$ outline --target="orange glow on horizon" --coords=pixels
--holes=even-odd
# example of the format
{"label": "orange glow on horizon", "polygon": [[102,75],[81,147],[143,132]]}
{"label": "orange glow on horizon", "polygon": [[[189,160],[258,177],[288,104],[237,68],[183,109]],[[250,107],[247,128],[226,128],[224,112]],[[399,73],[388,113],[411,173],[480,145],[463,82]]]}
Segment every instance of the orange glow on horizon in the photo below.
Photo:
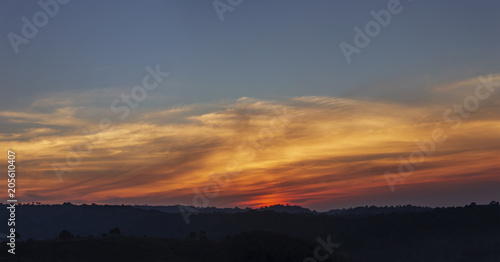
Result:
{"label": "orange glow on horizon", "polygon": [[[112,128],[89,136],[60,127],[73,122],[77,129],[87,129],[95,119],[76,118],[77,108],[62,108],[51,113],[0,112],[0,116],[19,122],[29,122],[36,118],[51,128],[29,128],[21,132],[1,137],[0,144],[3,148],[14,148],[20,156],[18,164],[23,188],[18,195],[23,198],[56,202],[78,200],[85,202],[137,203],[152,202],[192,205],[195,187],[202,193],[206,185],[220,184],[223,180],[213,180],[215,175],[225,173],[230,163],[242,172],[231,176],[226,185],[219,185],[217,196],[209,199],[209,205],[264,207],[270,205],[299,203],[305,206],[356,198],[370,200],[372,195],[392,195],[384,176],[385,172],[397,173],[401,156],[408,161],[412,152],[421,150],[417,142],[429,140],[437,127],[445,131],[446,141],[436,144],[433,153],[425,156],[423,162],[397,186],[419,188],[424,192],[428,183],[455,185],[464,184],[499,183],[500,162],[498,158],[500,151],[500,104],[497,96],[481,102],[481,115],[473,111],[468,119],[462,118],[458,128],[443,119],[443,114],[456,100],[422,106],[412,106],[386,102],[326,97],[301,97],[279,102],[243,98],[202,114],[197,105],[185,106],[180,110],[171,109],[159,112],[146,112],[135,122],[114,122]],[[80,153],[81,161],[71,166],[66,165],[71,152],[76,152],[78,144],[87,143],[91,137],[95,141],[91,145],[91,153]],[[62,183],[58,180],[53,168],[54,161],[65,166]],[[431,92],[448,92],[456,89],[450,84]],[[464,80],[458,84],[470,83]]]}

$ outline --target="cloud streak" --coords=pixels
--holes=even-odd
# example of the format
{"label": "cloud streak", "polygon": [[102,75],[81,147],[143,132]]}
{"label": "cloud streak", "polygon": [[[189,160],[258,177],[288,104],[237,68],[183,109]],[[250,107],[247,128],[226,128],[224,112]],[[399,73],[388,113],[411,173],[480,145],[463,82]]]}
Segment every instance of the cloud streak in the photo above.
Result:
{"label": "cloud streak", "polygon": [[[65,100],[51,105],[56,108],[40,113],[25,111],[1,111],[0,115],[5,123],[22,123],[28,126],[18,132],[0,133],[0,145],[4,148],[16,148],[20,159],[18,165],[23,188],[18,194],[27,201],[59,202],[78,199],[82,202],[107,203],[125,199],[131,203],[192,204],[192,189],[204,186],[213,174],[223,171],[228,161],[237,161],[244,157],[237,149],[243,140],[257,136],[260,129],[267,126],[274,111],[285,106],[293,118],[253,160],[242,165],[242,172],[231,179],[230,183],[209,205],[222,206],[257,206],[284,203],[298,204],[320,209],[366,203],[382,203],[389,193],[383,171],[397,169],[399,154],[407,154],[415,149],[415,141],[427,138],[433,129],[443,124],[440,113],[453,103],[453,97],[440,103],[430,102],[424,106],[410,105],[374,100],[308,96],[276,101],[247,98],[210,104],[195,104],[166,109],[152,109],[140,111],[133,119],[114,123],[113,128],[88,136],[77,130],[92,125],[94,116],[87,114],[78,114],[79,110],[100,112],[105,109],[90,106],[82,109]],[[411,193],[401,194],[398,202],[419,202],[418,187],[423,193],[430,182],[444,187],[461,188],[456,184],[498,183],[500,140],[498,134],[500,130],[498,94],[494,94],[477,113],[478,117],[470,117],[428,158],[402,186],[412,188]],[[65,160],[68,149],[88,140],[93,136],[102,136],[102,140],[92,144],[92,153],[82,156],[81,164],[59,182],[54,174],[50,163]],[[452,92],[473,80],[465,80],[453,85],[436,88],[429,92]],[[46,99],[33,104],[37,106],[45,105]],[[490,192],[491,198],[498,197],[498,193]]]}

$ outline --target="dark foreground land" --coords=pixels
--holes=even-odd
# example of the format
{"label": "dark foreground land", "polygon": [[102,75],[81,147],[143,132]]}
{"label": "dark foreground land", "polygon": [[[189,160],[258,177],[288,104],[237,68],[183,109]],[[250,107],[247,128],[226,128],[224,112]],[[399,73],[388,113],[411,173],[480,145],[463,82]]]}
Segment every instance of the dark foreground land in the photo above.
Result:
{"label": "dark foreground land", "polygon": [[[497,201],[487,205],[470,205],[462,207],[427,209],[402,207],[392,210],[366,207],[355,212],[317,213],[312,212],[296,213],[248,210],[244,212],[216,212],[193,215],[188,226],[180,214],[122,206],[76,206],[72,205],[34,206],[19,206],[19,237],[16,243],[16,255],[8,254],[5,239],[0,254],[0,261],[172,261],[281,261],[468,261],[500,262],[500,206]],[[323,257],[314,260],[315,249]],[[327,242],[341,243],[339,247],[335,247]]]}

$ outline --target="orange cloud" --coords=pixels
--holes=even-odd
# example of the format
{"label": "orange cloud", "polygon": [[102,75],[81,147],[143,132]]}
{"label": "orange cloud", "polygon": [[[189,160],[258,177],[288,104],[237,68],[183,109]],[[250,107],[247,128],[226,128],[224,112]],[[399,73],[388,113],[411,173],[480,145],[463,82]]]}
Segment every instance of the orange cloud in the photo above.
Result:
{"label": "orange cloud", "polygon": [[[453,130],[441,115],[454,101],[445,101],[441,104],[429,104],[424,107],[410,106],[387,102],[329,97],[298,97],[283,101],[272,101],[244,98],[232,102],[209,105],[188,105],[172,109],[143,112],[132,122],[115,121],[110,128],[87,136],[80,130],[70,130],[68,126],[83,128],[94,120],[79,117],[75,110],[65,102],[56,110],[35,114],[27,112],[0,112],[9,121],[34,124],[18,132],[0,134],[0,146],[17,150],[21,200],[51,202],[74,201],[104,203],[126,201],[131,203],[192,204],[194,187],[200,190],[213,181],[212,175],[225,171],[228,163],[237,163],[242,172],[231,177],[228,185],[219,188],[218,196],[210,199],[211,206],[260,206],[281,203],[299,204],[312,207],[319,207],[344,203],[349,199],[370,202],[375,197],[392,195],[384,177],[386,171],[397,172],[399,155],[406,157],[418,148],[415,141],[428,139],[437,127],[446,131],[447,140],[436,146],[435,152],[430,156],[401,184],[401,188],[425,186],[429,184],[498,183],[500,140],[500,132],[498,93],[482,104],[476,115],[463,120],[461,127]],[[54,160],[66,167],[62,183],[57,179],[52,166]],[[270,123],[285,108],[288,118],[283,122]],[[268,133],[272,125],[285,127]],[[444,91],[451,88],[438,88]]]}

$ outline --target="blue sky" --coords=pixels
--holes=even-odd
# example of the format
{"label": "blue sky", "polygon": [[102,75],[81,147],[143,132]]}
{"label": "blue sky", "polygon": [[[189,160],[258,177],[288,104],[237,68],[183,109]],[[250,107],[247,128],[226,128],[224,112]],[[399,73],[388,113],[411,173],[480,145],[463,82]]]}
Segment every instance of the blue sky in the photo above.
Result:
{"label": "blue sky", "polygon": [[[410,100],[406,95],[413,94],[415,100],[429,82],[436,83],[455,80],[498,71],[500,38],[498,31],[500,3],[493,1],[484,1],[472,4],[467,1],[401,1],[402,12],[393,16],[390,24],[381,31],[361,53],[352,56],[353,62],[348,65],[339,47],[340,42],[353,43],[355,26],[362,27],[373,19],[369,11],[386,9],[388,1],[244,1],[231,12],[226,12],[222,23],[210,1],[73,1],[61,6],[59,12],[25,45],[21,43],[19,53],[15,54],[6,35],[10,32],[20,34],[23,15],[30,19],[34,13],[41,10],[36,1],[9,1],[2,4],[0,34],[5,36],[0,44],[2,99],[2,108],[25,107],[35,99],[62,91],[76,92],[113,87],[129,90],[143,78],[145,66],[159,64],[171,73],[170,88],[158,89],[158,94],[168,95],[171,99],[167,105],[206,102],[243,97],[270,98],[274,99],[308,95],[373,97],[397,100]],[[414,86],[387,86],[387,82],[396,80],[414,82]]]}

